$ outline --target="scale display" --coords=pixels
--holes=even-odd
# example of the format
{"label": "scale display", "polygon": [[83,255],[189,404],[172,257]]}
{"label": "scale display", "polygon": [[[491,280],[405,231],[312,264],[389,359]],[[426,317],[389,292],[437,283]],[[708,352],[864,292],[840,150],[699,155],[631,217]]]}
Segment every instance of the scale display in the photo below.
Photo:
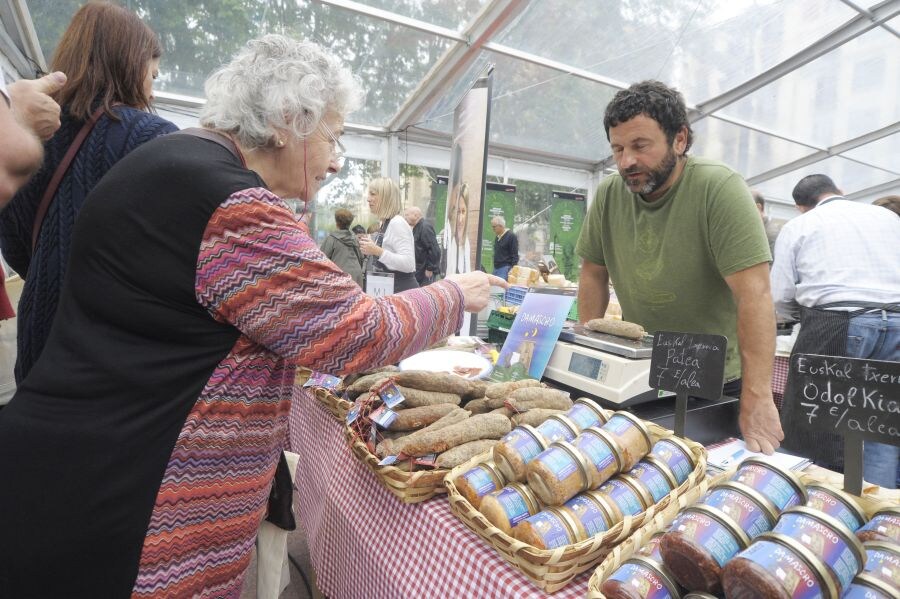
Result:
{"label": "scale display", "polygon": [[600,375],[605,374],[605,369],[602,369],[603,365],[603,361],[599,359],[583,355],[577,352],[573,352],[570,358],[568,370],[573,373],[595,380],[602,380]]}

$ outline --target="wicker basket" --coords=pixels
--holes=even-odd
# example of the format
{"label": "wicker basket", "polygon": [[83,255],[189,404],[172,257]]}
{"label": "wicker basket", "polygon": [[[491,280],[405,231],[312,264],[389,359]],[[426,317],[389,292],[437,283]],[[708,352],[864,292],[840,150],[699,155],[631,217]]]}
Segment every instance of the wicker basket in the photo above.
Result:
{"label": "wicker basket", "polygon": [[[538,549],[513,538],[494,526],[460,494],[455,485],[456,478],[477,465],[490,459],[491,453],[487,452],[451,470],[444,481],[449,493],[451,510],[464,524],[490,544],[506,560],[525,574],[540,589],[550,593],[561,589],[579,574],[595,566],[618,544],[630,536],[633,531],[654,518],[657,513],[666,509],[672,502],[699,485],[705,480],[706,464],[706,452],[702,445],[686,440],[698,463],[685,482],[654,506],[635,516],[629,516],[606,532],[584,541],[550,550]],[[673,436],[672,432],[650,422],[645,422],[654,440]]]}
{"label": "wicker basket", "polygon": [[449,470],[443,469],[425,470],[408,472],[394,466],[384,465],[379,465],[379,458],[372,454],[361,438],[352,428],[345,426],[345,434],[349,443],[352,453],[373,472],[379,483],[404,503],[411,504],[423,502],[438,494],[448,492],[442,483]]}
{"label": "wicker basket", "polygon": [[[736,467],[728,471],[706,479],[696,486],[680,496],[677,501],[671,502],[667,508],[658,512],[648,520],[626,540],[612,550],[596,569],[590,579],[588,587],[588,599],[606,599],[600,590],[602,584],[616,569],[633,556],[635,552],[646,544],[652,536],[668,527],[681,510],[699,500],[708,489],[723,481],[727,480],[735,473]],[[864,512],[870,517],[881,508],[896,504],[897,498],[893,491],[887,491],[876,486],[869,486],[865,490],[859,502]],[[799,475],[803,484],[818,483],[832,483],[840,488],[843,476],[817,467],[812,466]]]}
{"label": "wicker basket", "polygon": [[354,404],[340,397],[328,389],[320,387],[313,387],[313,393],[316,399],[325,406],[325,407],[340,423],[345,423],[347,414]]}

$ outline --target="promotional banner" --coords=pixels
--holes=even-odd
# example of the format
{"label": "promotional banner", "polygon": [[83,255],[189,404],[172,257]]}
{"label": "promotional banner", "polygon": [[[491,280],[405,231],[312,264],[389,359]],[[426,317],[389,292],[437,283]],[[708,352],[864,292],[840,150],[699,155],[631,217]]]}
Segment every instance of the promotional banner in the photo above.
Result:
{"label": "promotional banner", "polygon": [[559,191],[552,191],[551,196],[550,229],[550,252],[557,264],[561,273],[570,281],[578,281],[580,270],[580,261],[575,253],[575,246],[581,231],[586,211],[586,198],[584,194]]}
{"label": "promotional banner", "polygon": [[[480,77],[463,97],[454,112],[454,127],[446,214],[440,238],[442,242],[442,272],[446,275],[469,272],[481,264],[483,214],[488,137],[493,66],[490,66],[487,75]],[[467,312],[460,334],[473,336],[476,332],[476,321]]]}
{"label": "promotional banner", "polygon": [[500,353],[493,372],[490,378],[495,381],[512,381],[527,378],[541,379],[554,350],[568,313],[575,299],[576,290],[572,288],[530,288],[517,313]]}
{"label": "promotional banner", "polygon": [[484,270],[490,274],[493,270],[493,245],[495,236],[491,223],[494,217],[498,216],[503,218],[508,229],[513,229],[515,210],[515,197],[516,189],[515,185],[492,183],[488,182],[486,186],[485,201],[485,210],[482,229],[482,256],[481,263]]}

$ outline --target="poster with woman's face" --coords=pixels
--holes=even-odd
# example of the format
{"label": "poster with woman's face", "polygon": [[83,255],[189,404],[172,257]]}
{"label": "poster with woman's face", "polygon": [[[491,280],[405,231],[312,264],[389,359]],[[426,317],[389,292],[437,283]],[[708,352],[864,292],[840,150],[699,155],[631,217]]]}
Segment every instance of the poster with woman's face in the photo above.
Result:
{"label": "poster with woman's face", "polygon": [[478,80],[458,105],[454,115],[454,131],[452,148],[446,218],[443,229],[443,246],[445,254],[445,274],[469,272],[480,262],[480,235],[485,176],[490,96],[490,75]]}

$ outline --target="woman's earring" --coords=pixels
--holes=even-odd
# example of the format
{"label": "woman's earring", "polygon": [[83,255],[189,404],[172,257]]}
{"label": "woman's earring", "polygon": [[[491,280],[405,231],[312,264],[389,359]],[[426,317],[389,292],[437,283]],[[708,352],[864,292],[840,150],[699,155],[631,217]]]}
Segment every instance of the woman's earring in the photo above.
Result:
{"label": "woman's earring", "polygon": [[284,147],[285,145],[285,141],[282,139],[278,139],[276,142],[276,146],[279,147]]}

